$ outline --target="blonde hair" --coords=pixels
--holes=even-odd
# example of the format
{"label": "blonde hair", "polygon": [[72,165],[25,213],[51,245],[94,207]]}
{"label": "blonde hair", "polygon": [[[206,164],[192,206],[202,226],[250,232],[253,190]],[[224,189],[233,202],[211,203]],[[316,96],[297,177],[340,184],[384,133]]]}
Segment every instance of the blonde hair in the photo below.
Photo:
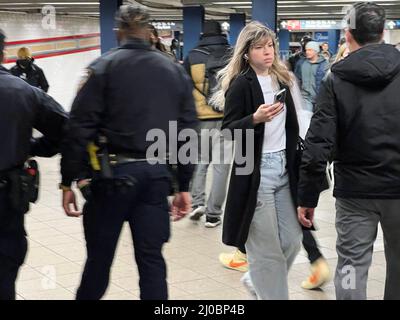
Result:
{"label": "blonde hair", "polygon": [[255,21],[245,26],[238,38],[233,55],[227,66],[218,73],[219,86],[218,91],[215,92],[211,99],[211,104],[222,109],[225,104],[225,95],[233,80],[238,76],[245,73],[251,68],[248,60],[245,56],[249,54],[250,49],[266,39],[272,39],[275,51],[275,57],[270,72],[274,79],[286,85],[291,86],[292,84],[292,79],[286,66],[281,61],[279,55],[279,50],[275,33],[271,30],[259,22]]}
{"label": "blonde hair", "polygon": [[29,48],[25,47],[23,47],[19,49],[17,53],[18,58],[21,59],[31,58],[32,56],[30,51]]}
{"label": "blonde hair", "polygon": [[343,56],[347,48],[347,44],[345,43],[341,45],[339,49],[336,57],[334,63],[338,62],[344,58]]}

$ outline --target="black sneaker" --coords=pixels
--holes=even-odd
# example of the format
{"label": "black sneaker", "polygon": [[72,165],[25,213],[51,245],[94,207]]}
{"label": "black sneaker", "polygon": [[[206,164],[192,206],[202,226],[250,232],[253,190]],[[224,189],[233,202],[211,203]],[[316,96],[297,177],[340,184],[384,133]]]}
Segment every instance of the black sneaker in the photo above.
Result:
{"label": "black sneaker", "polygon": [[221,219],[218,217],[208,217],[207,215],[206,220],[205,227],[210,228],[212,228],[216,227],[221,224]]}
{"label": "black sneaker", "polygon": [[194,221],[198,221],[201,217],[202,216],[205,214],[206,208],[205,206],[194,206],[192,211],[189,215],[190,219]]}

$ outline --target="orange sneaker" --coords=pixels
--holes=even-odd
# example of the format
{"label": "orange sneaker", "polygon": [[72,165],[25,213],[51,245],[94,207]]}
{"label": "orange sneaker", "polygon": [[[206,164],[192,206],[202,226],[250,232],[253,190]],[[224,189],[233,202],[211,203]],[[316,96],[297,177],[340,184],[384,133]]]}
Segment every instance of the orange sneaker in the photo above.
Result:
{"label": "orange sneaker", "polygon": [[235,252],[231,253],[222,253],[219,255],[219,259],[222,265],[227,268],[238,271],[243,272],[247,272],[248,270],[247,256],[239,250],[237,249]]}
{"label": "orange sneaker", "polygon": [[314,289],[319,288],[331,280],[331,278],[329,266],[324,258],[320,258],[312,264],[311,265],[311,274],[306,280],[302,282],[301,287],[304,289],[310,290]]}

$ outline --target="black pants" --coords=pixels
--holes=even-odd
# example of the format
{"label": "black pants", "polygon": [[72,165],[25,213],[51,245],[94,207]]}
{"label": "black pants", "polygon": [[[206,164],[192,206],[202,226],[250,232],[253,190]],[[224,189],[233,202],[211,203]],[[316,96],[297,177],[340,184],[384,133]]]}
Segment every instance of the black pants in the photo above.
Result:
{"label": "black pants", "polygon": [[27,242],[24,227],[24,214],[11,209],[8,199],[7,188],[5,187],[0,189],[0,300],[14,300],[16,296],[15,289],[15,283],[20,266],[22,265],[26,255],[27,249]]}
{"label": "black pants", "polygon": [[[87,259],[81,283],[77,293],[77,300],[97,300],[103,296],[108,286],[110,270],[121,230],[125,221],[129,221],[135,252],[135,257],[138,268],[140,280],[141,299],[150,300],[164,300],[168,298],[168,293],[166,279],[166,266],[162,254],[162,245],[168,241],[170,233],[170,224],[167,197],[170,191],[171,184],[169,171],[165,165],[150,165],[144,162],[118,166],[114,172],[115,177],[114,181],[94,181],[92,187],[92,194],[84,208],[84,227],[87,249]],[[135,183],[128,187],[127,183]],[[123,179],[130,176],[128,180]]]}
{"label": "black pants", "polygon": [[306,251],[308,255],[308,258],[311,264],[315,262],[317,260],[322,257],[322,253],[320,251],[318,247],[318,245],[311,231],[309,230],[304,230],[303,228],[303,246]]}

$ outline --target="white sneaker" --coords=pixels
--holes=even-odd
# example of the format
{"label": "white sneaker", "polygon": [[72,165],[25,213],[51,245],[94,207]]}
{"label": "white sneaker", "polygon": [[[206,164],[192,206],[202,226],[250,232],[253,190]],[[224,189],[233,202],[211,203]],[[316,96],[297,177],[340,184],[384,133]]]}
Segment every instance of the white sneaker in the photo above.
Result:
{"label": "white sneaker", "polygon": [[205,214],[206,208],[205,206],[196,206],[198,207],[194,207],[192,212],[189,215],[190,219],[194,221],[198,221],[201,217],[202,216]]}
{"label": "white sneaker", "polygon": [[250,296],[253,300],[257,300],[257,295],[250,277],[249,272],[246,272],[242,277],[240,280],[244,286],[247,290]]}

